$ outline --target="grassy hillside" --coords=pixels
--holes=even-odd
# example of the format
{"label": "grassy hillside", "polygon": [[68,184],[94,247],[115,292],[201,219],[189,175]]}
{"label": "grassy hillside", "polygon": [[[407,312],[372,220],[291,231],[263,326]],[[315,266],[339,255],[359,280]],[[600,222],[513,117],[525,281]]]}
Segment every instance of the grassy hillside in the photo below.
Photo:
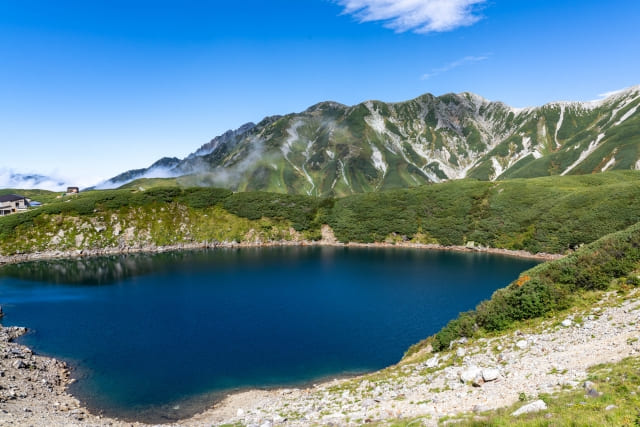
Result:
{"label": "grassy hillside", "polygon": [[216,188],[155,188],[145,191],[130,189],[85,192],[77,196],[54,199],[46,206],[0,219],[0,254],[49,250],[139,246],[214,241],[246,241],[302,238],[319,239],[321,224],[329,224],[341,242],[408,241],[449,245],[463,245],[471,241],[484,246],[539,252],[562,253],[640,221],[640,171],[618,171],[595,175],[510,180],[497,182],[462,180],[401,190],[355,195],[338,199],[256,192],[236,193]]}
{"label": "grassy hillside", "polygon": [[494,182],[463,180],[403,190],[355,195],[336,200],[326,220],[333,228],[338,239],[342,241],[374,242],[392,238],[447,245],[463,245],[469,241],[492,247],[540,252],[561,253],[640,221],[640,173],[630,171],[582,176],[537,178]]}
{"label": "grassy hillside", "polygon": [[125,190],[93,191],[22,213],[0,218],[0,252],[4,255],[52,250],[94,249],[120,247],[159,246],[192,242],[288,240],[306,238],[317,238],[318,234],[311,234],[315,229],[319,233],[320,226],[314,223],[320,201],[314,198],[264,193],[233,193],[227,190],[206,188],[195,188],[183,190],[176,188],[160,188],[144,192]]}
{"label": "grassy hillside", "polygon": [[462,314],[447,324],[444,328],[428,341],[436,351],[447,349],[452,341],[461,337],[471,337],[493,332],[506,330],[521,321],[545,316],[570,307],[579,302],[586,292],[607,290],[615,282],[624,286],[640,286],[640,278],[638,271],[640,264],[640,222],[624,230],[610,234],[561,259],[544,263],[522,273],[520,277],[507,287],[496,291],[490,299],[479,304],[476,309]]}

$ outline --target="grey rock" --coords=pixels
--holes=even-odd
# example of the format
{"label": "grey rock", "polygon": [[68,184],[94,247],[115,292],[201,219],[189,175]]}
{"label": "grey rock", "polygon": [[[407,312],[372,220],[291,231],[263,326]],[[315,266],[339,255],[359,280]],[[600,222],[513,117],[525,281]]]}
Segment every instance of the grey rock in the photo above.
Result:
{"label": "grey rock", "polygon": [[519,416],[523,414],[532,413],[542,411],[547,409],[547,406],[545,402],[541,400],[537,400],[521,407],[510,415],[515,416]]}
{"label": "grey rock", "polygon": [[598,392],[595,388],[592,388],[587,391],[587,396],[592,398],[596,398],[602,396],[602,393]]}
{"label": "grey rock", "polygon": [[17,360],[11,365],[16,369],[24,369],[28,367],[27,363],[26,365],[22,360]]}
{"label": "grey rock", "polygon": [[480,413],[489,411],[490,409],[488,406],[484,405],[475,405],[473,408],[473,412],[476,413]]}
{"label": "grey rock", "polygon": [[619,408],[615,405],[612,404],[605,407],[605,411],[608,411]]}
{"label": "grey rock", "polygon": [[562,321],[561,325],[564,327],[570,327],[572,324],[572,320],[568,319],[566,319]]}
{"label": "grey rock", "polygon": [[529,343],[525,340],[520,340],[516,342],[516,347],[518,347],[520,349],[524,349],[528,347]]}
{"label": "grey rock", "polygon": [[9,356],[13,358],[24,358],[25,356],[25,355],[20,348],[11,348],[9,351]]}
{"label": "grey rock", "polygon": [[464,357],[466,354],[466,350],[463,348],[458,348],[456,351],[456,356],[459,357]]}

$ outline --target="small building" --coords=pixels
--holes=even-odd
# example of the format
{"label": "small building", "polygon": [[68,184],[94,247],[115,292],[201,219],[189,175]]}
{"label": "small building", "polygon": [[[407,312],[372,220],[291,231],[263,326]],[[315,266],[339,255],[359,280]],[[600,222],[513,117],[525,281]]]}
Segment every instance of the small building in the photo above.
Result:
{"label": "small building", "polygon": [[79,187],[67,187],[66,195],[74,194],[78,194],[80,192]]}
{"label": "small building", "polygon": [[3,216],[15,213],[22,210],[26,210],[30,205],[30,199],[26,198],[26,197],[14,194],[9,194],[0,196],[0,216]]}

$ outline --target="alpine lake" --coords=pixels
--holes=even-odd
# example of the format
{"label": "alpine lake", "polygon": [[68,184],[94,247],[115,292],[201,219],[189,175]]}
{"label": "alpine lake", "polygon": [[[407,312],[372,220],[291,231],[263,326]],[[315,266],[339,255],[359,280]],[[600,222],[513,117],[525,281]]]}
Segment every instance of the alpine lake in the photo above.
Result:
{"label": "alpine lake", "polygon": [[431,335],[463,311],[469,310],[539,261],[482,253],[464,253],[395,248],[301,247],[271,247],[174,252],[42,261],[0,267],[0,303],[5,313],[3,324],[28,327],[30,332],[18,340],[36,352],[69,362],[75,382],[69,390],[91,410],[119,418],[152,422],[165,422],[187,417],[205,409],[229,393],[242,389],[303,386],[327,379],[374,371],[398,362],[410,346]]}

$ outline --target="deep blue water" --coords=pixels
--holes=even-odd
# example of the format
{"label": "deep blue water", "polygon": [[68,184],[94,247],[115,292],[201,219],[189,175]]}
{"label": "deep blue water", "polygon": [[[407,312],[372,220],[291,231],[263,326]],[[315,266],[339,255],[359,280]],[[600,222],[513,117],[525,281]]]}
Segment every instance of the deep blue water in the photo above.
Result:
{"label": "deep blue water", "polygon": [[0,302],[6,314],[3,324],[25,326],[33,331],[20,340],[40,353],[64,359],[74,367],[73,376],[79,379],[71,391],[89,406],[111,415],[157,421],[182,417],[209,405],[216,394],[240,388],[301,384],[329,377],[375,370],[397,362],[409,346],[432,334],[460,312],[468,310],[537,262],[494,255],[393,249],[315,248],[266,248],[123,256],[24,264],[0,268]]}

